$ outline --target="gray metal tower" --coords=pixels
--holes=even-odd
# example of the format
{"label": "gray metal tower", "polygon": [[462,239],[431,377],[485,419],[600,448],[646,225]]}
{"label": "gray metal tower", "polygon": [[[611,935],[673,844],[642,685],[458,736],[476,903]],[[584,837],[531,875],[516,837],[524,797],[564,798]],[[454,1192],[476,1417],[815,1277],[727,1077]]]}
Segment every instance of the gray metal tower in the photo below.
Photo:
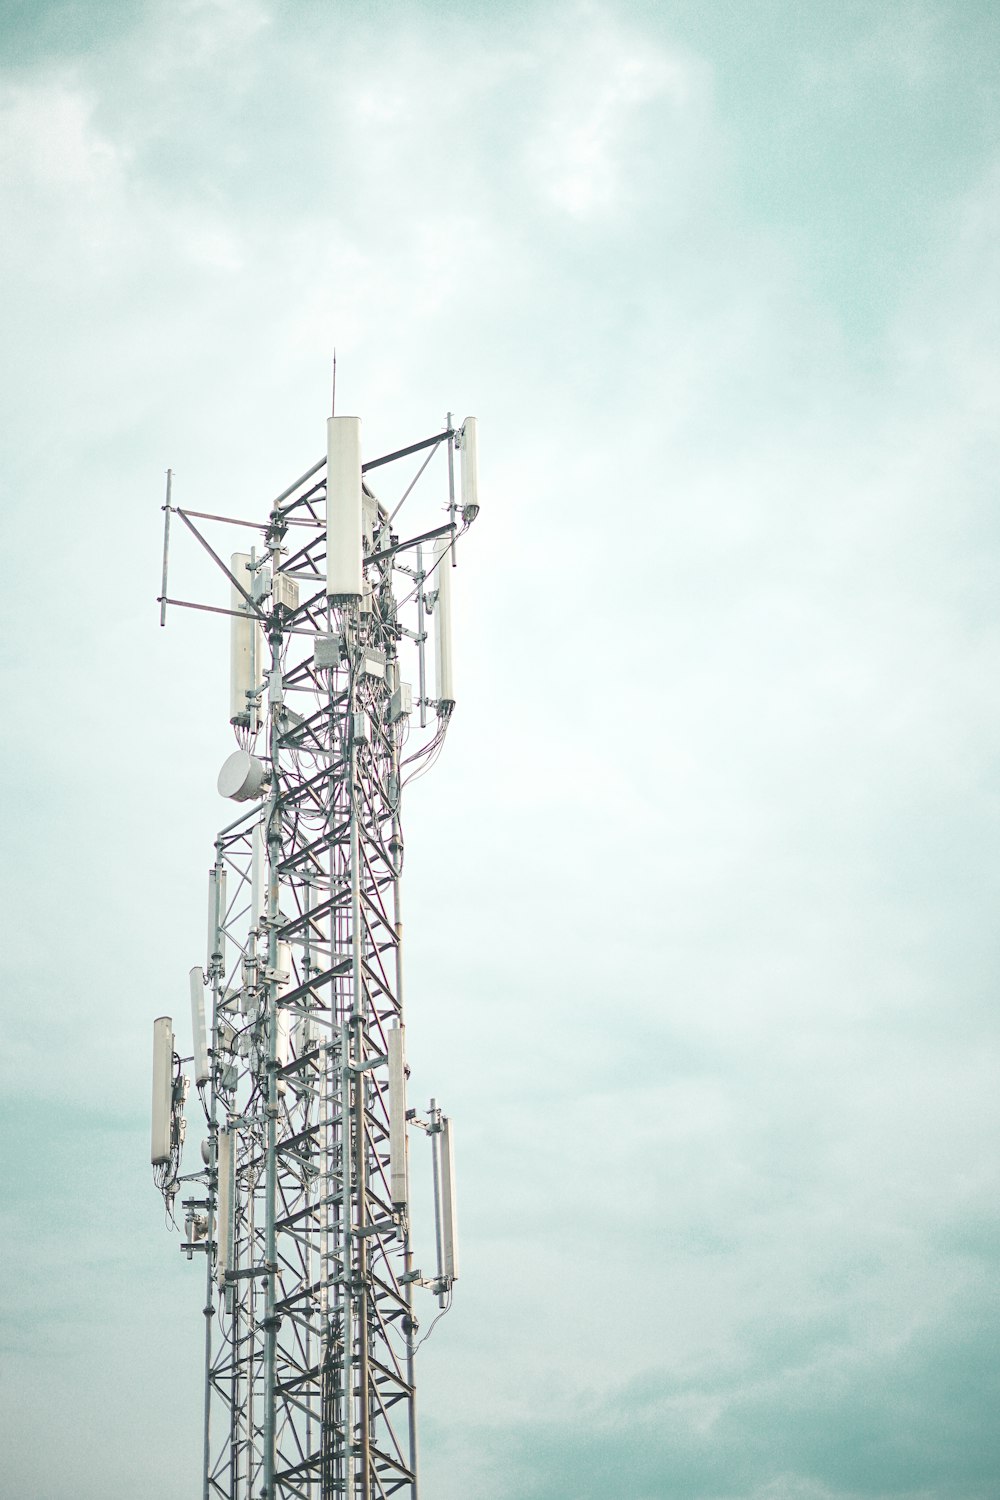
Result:
{"label": "gray metal tower", "polygon": [[[161,610],[194,602],[167,598],[167,562],[172,518],[205,546],[230,582],[232,721],[239,744],[219,774],[219,791],[242,808],[218,835],[210,874],[206,963],[190,971],[193,1057],[178,1057],[170,1017],[155,1022],[152,1163],[170,1214],[182,1194],[185,1254],[205,1260],[204,1496],[235,1500],[364,1500],[417,1495],[415,1384],[419,1288],[446,1310],[458,1271],[451,1124],[433,1099],[423,1117],[407,1105],[400,883],[403,860],[402,791],[439,753],[453,709],[450,589],[458,539],[478,513],[475,419],[364,463],[358,418],[331,417],[326,456],[278,497],[248,546],[225,564],[204,536],[205,524],[228,520],[175,506],[168,475]],[[433,1166],[437,1264],[416,1266],[411,1245],[408,1151],[415,1130],[427,1135]],[[439,451],[441,522],[400,541],[395,517]],[[206,1132],[199,1171],[183,1174],[180,1162],[191,1079]],[[378,498],[373,483],[413,468],[419,471],[391,506]],[[433,694],[424,651],[431,629],[435,637]]]}

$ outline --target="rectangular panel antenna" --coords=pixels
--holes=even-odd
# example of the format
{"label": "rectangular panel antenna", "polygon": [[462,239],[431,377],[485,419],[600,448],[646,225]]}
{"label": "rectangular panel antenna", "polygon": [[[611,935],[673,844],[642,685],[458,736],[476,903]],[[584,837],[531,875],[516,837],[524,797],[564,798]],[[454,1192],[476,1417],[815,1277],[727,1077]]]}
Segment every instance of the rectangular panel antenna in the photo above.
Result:
{"label": "rectangular panel antenna", "polygon": [[441,1197],[441,1232],[444,1278],[449,1284],[458,1278],[458,1257],[456,1201],[454,1161],[451,1120],[442,1116],[440,1139]]}
{"label": "rectangular panel antenna", "polygon": [[173,1062],[174,1048],[171,1017],[159,1017],[154,1022],[151,1152],[151,1162],[153,1166],[170,1164],[171,1156],[171,1125],[173,1082]]}
{"label": "rectangular panel antenna", "polygon": [[327,420],[327,594],[331,599],[343,601],[361,598],[363,590],[362,553],[363,531],[363,515],[360,417],[334,416]]}
{"label": "rectangular panel antenna", "polygon": [[[249,607],[242,594],[230,584],[230,609],[235,612],[230,619],[230,721],[256,730],[261,719],[256,699],[248,697],[261,687],[265,676],[265,637],[259,622],[251,615]],[[251,559],[248,553],[237,552],[231,555],[230,570],[249,595],[254,595],[253,576],[249,570]]]}
{"label": "rectangular panel antenna", "polygon": [[466,418],[463,425],[460,450],[461,464],[461,490],[463,519],[468,523],[474,520],[480,509],[478,499],[478,454],[477,419],[471,416]]}
{"label": "rectangular panel antenna", "polygon": [[387,1035],[390,1191],[393,1206],[404,1207],[408,1200],[406,1135],[406,1103],[404,1047],[404,1027],[390,1029]]}
{"label": "rectangular panel antenna", "polygon": [[446,715],[454,705],[451,621],[451,537],[439,537],[434,544],[435,566],[433,576],[439,594],[434,609],[435,637],[436,685],[439,717]]}
{"label": "rectangular panel antenna", "polygon": [[232,1268],[232,1250],[234,1219],[235,1149],[237,1134],[236,1130],[220,1130],[217,1139],[218,1202],[218,1244],[216,1266],[216,1280],[220,1287],[225,1286],[225,1272]]}
{"label": "rectangular panel antenna", "polygon": [[196,1085],[202,1085],[208,1082],[210,1075],[210,1069],[206,1033],[205,998],[205,984],[204,973],[200,965],[189,970],[189,977],[192,1023],[193,1055]]}
{"label": "rectangular panel antenna", "polygon": [[253,825],[251,836],[251,928],[256,929],[259,924],[263,910],[263,897],[265,885],[265,845],[262,820]]}
{"label": "rectangular panel antenna", "polygon": [[211,972],[213,968],[213,959],[224,959],[224,936],[222,928],[226,912],[226,869],[211,867],[209,873],[207,928],[207,961],[206,968]]}

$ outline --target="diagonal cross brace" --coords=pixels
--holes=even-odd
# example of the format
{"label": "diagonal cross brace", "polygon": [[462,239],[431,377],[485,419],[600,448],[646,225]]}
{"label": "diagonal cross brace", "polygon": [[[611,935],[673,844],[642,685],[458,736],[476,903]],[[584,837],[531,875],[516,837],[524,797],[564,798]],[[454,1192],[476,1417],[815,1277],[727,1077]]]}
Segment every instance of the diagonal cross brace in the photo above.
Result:
{"label": "diagonal cross brace", "polygon": [[246,601],[254,615],[261,621],[266,621],[266,617],[257,605],[251,596],[194,525],[183,509],[174,506],[174,513],[179,516],[191,532]]}

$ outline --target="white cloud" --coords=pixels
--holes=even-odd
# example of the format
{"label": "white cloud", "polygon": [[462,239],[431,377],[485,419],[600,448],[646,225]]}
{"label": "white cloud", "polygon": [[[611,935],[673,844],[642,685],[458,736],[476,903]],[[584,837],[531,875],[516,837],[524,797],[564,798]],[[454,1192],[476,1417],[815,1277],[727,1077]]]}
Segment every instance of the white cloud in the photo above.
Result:
{"label": "white cloud", "polygon": [[703,68],[612,22],[593,5],[560,15],[558,33],[548,28],[547,88],[524,151],[527,174],[554,206],[583,221],[606,217],[625,204],[634,209],[630,184],[633,174],[629,153],[642,149],[644,117],[653,106],[667,111],[672,130],[657,168],[669,179],[677,171],[671,155],[683,156],[690,147],[691,127],[685,117],[693,106],[699,118],[702,112]]}
{"label": "white cloud", "polygon": [[6,187],[41,195],[69,191],[94,194],[115,186],[120,179],[123,150],[101,135],[93,123],[94,102],[70,73],[43,78],[36,83],[7,83],[0,94],[0,107],[3,177]]}

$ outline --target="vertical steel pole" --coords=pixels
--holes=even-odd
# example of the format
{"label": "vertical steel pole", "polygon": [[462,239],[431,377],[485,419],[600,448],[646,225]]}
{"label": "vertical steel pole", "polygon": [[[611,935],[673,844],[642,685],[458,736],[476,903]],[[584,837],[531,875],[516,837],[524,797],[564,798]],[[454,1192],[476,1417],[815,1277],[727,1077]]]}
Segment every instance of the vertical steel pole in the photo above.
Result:
{"label": "vertical steel pole", "polygon": [[[443,1287],[444,1272],[443,1225],[442,1219],[440,1146],[441,1110],[437,1105],[436,1100],[432,1098],[429,1105],[429,1117],[432,1154],[434,1206],[437,1271],[437,1280],[439,1287]],[[439,1290],[438,1297],[440,1307],[445,1308],[446,1298],[443,1290]]]}
{"label": "vertical steel pole", "polygon": [[[413,1282],[407,1278],[404,1295],[407,1308],[404,1327],[406,1335],[406,1379],[410,1390],[408,1446],[410,1467],[412,1475],[411,1500],[418,1500],[418,1461],[415,1382],[415,1337],[416,1329],[413,1317]],[[402,846],[400,821],[397,800],[397,811],[393,814],[391,851],[394,857],[395,877],[393,883],[393,914],[396,939],[396,962],[395,966],[396,994],[400,1026],[404,1022],[402,944],[403,926],[401,908],[401,864]],[[407,1202],[403,1224],[404,1262],[404,1275],[409,1278],[412,1268],[413,1257],[409,1225],[409,1205]],[[397,778],[399,774],[399,751],[396,743],[392,752]]]}
{"label": "vertical steel pole", "polygon": [[[263,1495],[266,1500],[275,1500],[276,1392],[276,1287],[277,1265],[276,1242],[276,1165],[278,1104],[277,1077],[278,984],[275,976],[278,961],[279,869],[281,848],[279,776],[278,772],[279,728],[272,702],[278,687],[271,686],[268,699],[272,776],[269,820],[267,834],[268,858],[268,968],[270,975],[267,985],[267,1085],[265,1195],[265,1403],[263,1433]],[[272,680],[277,673],[279,688],[281,667],[280,633],[277,627],[272,635]]]}
{"label": "vertical steel pole", "polygon": [[[212,1320],[214,1309],[214,1291],[212,1249],[216,1234],[218,1193],[218,1107],[217,1092],[218,1018],[221,981],[225,967],[220,915],[216,907],[217,924],[210,970],[212,989],[211,1050],[211,1073],[209,1081],[209,1153],[208,1220],[206,1248],[205,1355],[204,1431],[203,1454],[203,1500],[210,1500],[211,1448],[210,1444],[211,1404]],[[221,839],[216,841],[216,878],[215,885],[217,896],[222,883],[219,872],[224,869],[224,853]],[[213,956],[216,949],[222,954],[217,964]]]}
{"label": "vertical steel pole", "polygon": [[[263,663],[257,661],[259,642],[259,633],[256,624],[252,622],[249,634],[250,680],[252,689],[256,689]],[[248,697],[245,705],[248,721],[248,728],[251,742],[260,725],[263,705],[258,698]],[[250,570],[248,584],[248,590],[256,602],[258,596],[256,547],[250,546]]]}
{"label": "vertical steel pole", "polygon": [[[358,1290],[359,1388],[359,1431],[361,1500],[371,1500],[369,1320],[368,1297],[367,1186],[367,1163],[365,1101],[367,1073],[359,1067],[355,1074],[355,1123],[358,1241],[357,1285]],[[363,1023],[359,1013],[355,1021],[355,1057],[358,1063],[363,1062]]]}
{"label": "vertical steel pole", "polygon": [[[215,1200],[216,1190],[210,1178],[206,1254],[206,1294],[204,1311],[205,1323],[205,1380],[203,1426],[203,1500],[209,1500],[211,1388],[212,1325],[213,1309],[213,1279],[212,1246],[215,1228]],[[213,1098],[211,1112],[209,1169],[217,1182],[217,1166],[216,1135],[214,1117],[214,1079],[212,1085]]]}
{"label": "vertical steel pole", "polygon": [[350,1020],[345,1016],[341,1022],[340,1037],[341,1109],[341,1176],[343,1201],[341,1219],[342,1241],[341,1247],[342,1305],[343,1322],[342,1361],[345,1495],[354,1500],[353,1361],[354,1332],[352,1294],[353,1266],[352,1240],[353,1236],[353,1179],[350,1047]]}
{"label": "vertical steel pole", "polygon": [[[360,1225],[355,1223],[354,1199],[361,1144],[354,1140],[351,1101],[352,1094],[351,1033],[360,1014],[362,974],[360,895],[360,860],[356,777],[357,749],[353,732],[353,715],[355,708],[357,667],[360,657],[360,610],[350,610],[350,630],[349,651],[353,666],[348,708],[349,744],[347,762],[347,788],[349,803],[349,842],[352,961],[352,1002],[350,1014],[345,1019],[342,1036],[343,1094],[342,1104],[345,1213],[344,1218],[344,1310],[345,1326],[344,1349],[344,1373],[347,1421],[346,1495],[354,1500],[354,1338],[354,1263],[353,1242]],[[359,1345],[365,1340],[365,1330],[360,1328]],[[367,1455],[362,1455],[362,1471],[364,1475]],[[367,1393],[362,1389],[361,1396],[363,1402]]]}
{"label": "vertical steel pole", "polygon": [[[304,983],[308,988],[311,978],[311,934],[312,886],[311,881],[307,876],[304,893],[304,903],[306,918],[303,934],[303,950],[302,971]],[[306,1313],[306,1325],[304,1338],[306,1370],[312,1371],[313,1347],[313,1322],[314,1304],[311,1298]],[[306,1418],[306,1456],[312,1458],[314,1412],[312,1395],[308,1395]],[[300,1052],[309,1052],[312,1041],[312,1022],[310,1014],[299,1026]],[[306,1272],[308,1284],[315,1285],[316,1280],[315,1246],[311,1238],[306,1253]],[[314,1180],[307,1177],[305,1185],[306,1209],[310,1210],[313,1197]],[[304,1125],[307,1131],[310,1126],[311,1103],[306,1103]],[[311,1473],[305,1479],[307,1496],[313,1493],[313,1477]]]}
{"label": "vertical steel pole", "polygon": [[165,626],[166,618],[169,538],[172,486],[172,469],[167,469],[166,474],[166,498],[164,508],[164,532],[162,564],[160,626]]}
{"label": "vertical steel pole", "polygon": [[455,488],[454,454],[455,444],[453,429],[453,415],[450,411],[447,415],[448,441],[449,518],[452,528],[451,567],[456,566],[455,545],[457,537],[457,510]]}
{"label": "vertical steel pole", "polygon": [[[327,1372],[333,1333],[330,1304],[330,1289],[332,1258],[335,1252],[334,1203],[339,1196],[342,1223],[346,1205],[342,1154],[340,1191],[338,1195],[335,1179],[335,1153],[337,1134],[335,1115],[337,1069],[335,1051],[338,1019],[336,1000],[337,981],[333,981],[324,1046],[321,1052],[323,1117],[323,1204],[320,1237],[320,1332],[318,1356],[320,1372],[320,1500],[328,1500],[329,1481],[335,1466],[331,1426],[331,1412],[326,1399]],[[336,855],[331,847],[324,867],[331,905],[328,932],[331,956],[337,948],[337,919],[333,902]],[[335,674],[332,670],[327,677],[328,745],[332,757],[337,738]],[[327,787],[326,832],[331,835],[336,819],[335,783],[332,768]],[[326,604],[326,628],[328,636],[334,633],[333,609],[328,598]],[[331,1403],[335,1415],[336,1394]]]}

